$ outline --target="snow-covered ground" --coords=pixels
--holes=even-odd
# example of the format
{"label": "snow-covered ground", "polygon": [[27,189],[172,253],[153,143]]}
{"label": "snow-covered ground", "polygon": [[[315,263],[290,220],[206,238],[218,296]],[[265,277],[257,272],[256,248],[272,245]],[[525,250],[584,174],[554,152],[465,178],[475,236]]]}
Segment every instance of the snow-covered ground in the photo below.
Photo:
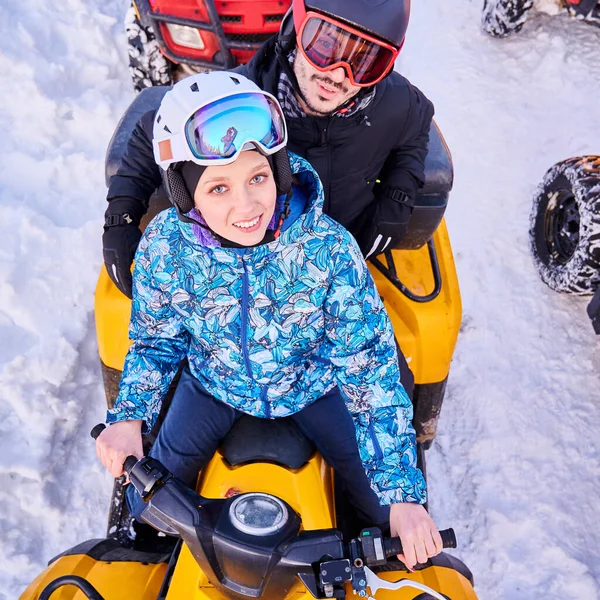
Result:
{"label": "snow-covered ground", "polygon": [[[432,513],[441,527],[455,526],[461,546],[456,552],[473,571],[480,599],[600,599],[600,540],[597,511],[600,493],[600,345],[585,315],[586,300],[552,294],[538,279],[529,257],[527,232],[532,195],[545,170],[558,160],[577,154],[600,152],[600,30],[567,19],[538,16],[515,39],[492,40],[479,31],[480,0],[417,0],[410,35],[398,67],[434,100],[440,125],[454,156],[456,182],[447,216],[462,288],[464,319],[437,441],[428,454]],[[133,96],[128,78],[122,21],[126,0],[66,0],[49,4],[34,0],[4,0],[0,7],[0,132],[0,476],[0,600],[14,600],[53,555],[80,541],[103,534],[111,482],[98,463],[88,432],[104,415],[92,312],[95,280],[101,261],[100,236],[104,206],[103,153],[116,122]]]}

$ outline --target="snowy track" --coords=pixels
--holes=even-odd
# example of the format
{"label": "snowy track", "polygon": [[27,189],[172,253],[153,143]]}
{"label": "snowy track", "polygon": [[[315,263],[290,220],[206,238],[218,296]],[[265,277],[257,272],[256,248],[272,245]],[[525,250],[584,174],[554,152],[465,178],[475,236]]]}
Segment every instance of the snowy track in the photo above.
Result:
{"label": "snowy track", "polygon": [[[555,295],[539,281],[528,253],[529,212],[535,187],[551,164],[573,155],[600,152],[600,30],[569,20],[541,15],[528,22],[519,37],[501,41],[489,39],[479,31],[480,0],[421,0],[413,3],[413,23],[398,68],[427,93],[436,105],[436,117],[454,156],[456,180],[447,215],[463,295],[464,319],[437,441],[427,455],[433,514],[440,527],[455,526],[459,539],[458,554],[474,572],[480,599],[584,600],[600,598],[600,536],[597,525],[600,490],[600,338],[594,336],[585,313],[586,299]],[[121,21],[126,1],[70,0],[47,6],[33,0],[5,0],[0,9],[0,81],[2,145],[0,149],[0,513],[0,600],[14,600],[51,556],[84,539],[102,535],[111,481],[98,465],[88,431],[103,415],[103,397],[96,355],[92,314],[95,279],[101,261],[100,236],[104,205],[103,152],[118,119],[131,99]]]}

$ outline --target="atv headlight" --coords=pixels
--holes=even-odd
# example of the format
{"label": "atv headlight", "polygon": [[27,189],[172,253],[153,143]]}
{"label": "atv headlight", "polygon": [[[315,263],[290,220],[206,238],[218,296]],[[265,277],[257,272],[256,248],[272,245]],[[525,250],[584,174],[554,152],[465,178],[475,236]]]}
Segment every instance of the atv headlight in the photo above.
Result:
{"label": "atv headlight", "polygon": [[205,45],[198,29],[192,27],[171,23],[166,23],[166,26],[174,43],[181,46],[201,50],[205,50]]}
{"label": "atv headlight", "polygon": [[234,500],[229,509],[229,515],[231,522],[239,531],[256,536],[264,536],[272,534],[280,530],[288,522],[288,511],[282,501],[275,497],[264,493],[249,493],[241,495]]}

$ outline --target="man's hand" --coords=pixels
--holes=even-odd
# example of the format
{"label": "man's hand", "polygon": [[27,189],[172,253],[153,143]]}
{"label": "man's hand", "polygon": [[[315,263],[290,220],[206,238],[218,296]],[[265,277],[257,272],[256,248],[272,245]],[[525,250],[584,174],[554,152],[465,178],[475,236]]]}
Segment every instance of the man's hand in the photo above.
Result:
{"label": "man's hand", "polygon": [[390,506],[390,528],[392,537],[400,537],[404,554],[398,555],[398,559],[404,563],[408,569],[412,570],[417,563],[421,564],[426,563],[428,559],[440,553],[443,548],[442,540],[437,528],[428,513],[422,505],[411,503],[395,503]]}
{"label": "man's hand", "polygon": [[125,197],[110,199],[105,215],[104,233],[102,238],[103,244],[103,254],[106,267],[109,277],[121,292],[128,297],[132,298],[132,281],[131,268],[138,245],[142,234],[139,228],[140,221],[144,213],[144,209],[140,202],[133,198]]}
{"label": "man's hand", "polygon": [[359,239],[359,243],[365,259],[377,256],[387,250],[393,249],[406,233],[408,228],[408,219],[410,215],[410,209],[406,208],[407,212],[406,222],[375,222],[365,229]]}
{"label": "man's hand", "polygon": [[96,440],[96,452],[98,457],[114,478],[119,477],[124,473],[123,464],[128,456],[133,455],[139,459],[143,457],[143,453],[141,431],[143,421],[139,420],[121,421],[113,424],[103,430]]}
{"label": "man's hand", "polygon": [[417,182],[413,177],[414,183],[414,190],[407,192],[381,184],[377,184],[374,190],[375,203],[373,207],[354,233],[365,259],[379,255],[386,250],[394,248],[407,232],[417,190]]}
{"label": "man's hand", "polygon": [[123,294],[130,298],[132,297],[132,283],[131,266],[142,234],[136,223],[131,223],[109,227],[106,227],[102,237],[103,245],[103,252],[104,260],[108,274],[112,281]]}

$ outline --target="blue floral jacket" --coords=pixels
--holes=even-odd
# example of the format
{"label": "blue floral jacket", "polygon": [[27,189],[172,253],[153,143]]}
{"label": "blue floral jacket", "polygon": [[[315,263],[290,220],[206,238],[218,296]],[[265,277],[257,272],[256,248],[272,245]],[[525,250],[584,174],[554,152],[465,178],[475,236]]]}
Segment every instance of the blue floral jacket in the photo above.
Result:
{"label": "blue floral jacket", "polygon": [[334,386],[339,386],[354,421],[360,455],[371,484],[382,505],[403,501],[423,503],[426,497],[424,477],[416,467],[416,445],[411,403],[401,383],[392,325],[355,240],[343,227],[322,213],[323,190],[317,175],[305,160],[292,155],[292,169],[309,198],[303,211],[273,242],[251,248],[235,249],[200,243],[189,224],[179,221],[173,208],[158,215],[146,229],[136,254],[130,336],[133,341],[125,362],[120,391],[114,408],[109,411],[107,422],[141,419],[149,429],[158,415],[162,401],[182,359],[187,356],[191,372],[212,396],[246,413],[267,419],[291,415],[320,398]]}

